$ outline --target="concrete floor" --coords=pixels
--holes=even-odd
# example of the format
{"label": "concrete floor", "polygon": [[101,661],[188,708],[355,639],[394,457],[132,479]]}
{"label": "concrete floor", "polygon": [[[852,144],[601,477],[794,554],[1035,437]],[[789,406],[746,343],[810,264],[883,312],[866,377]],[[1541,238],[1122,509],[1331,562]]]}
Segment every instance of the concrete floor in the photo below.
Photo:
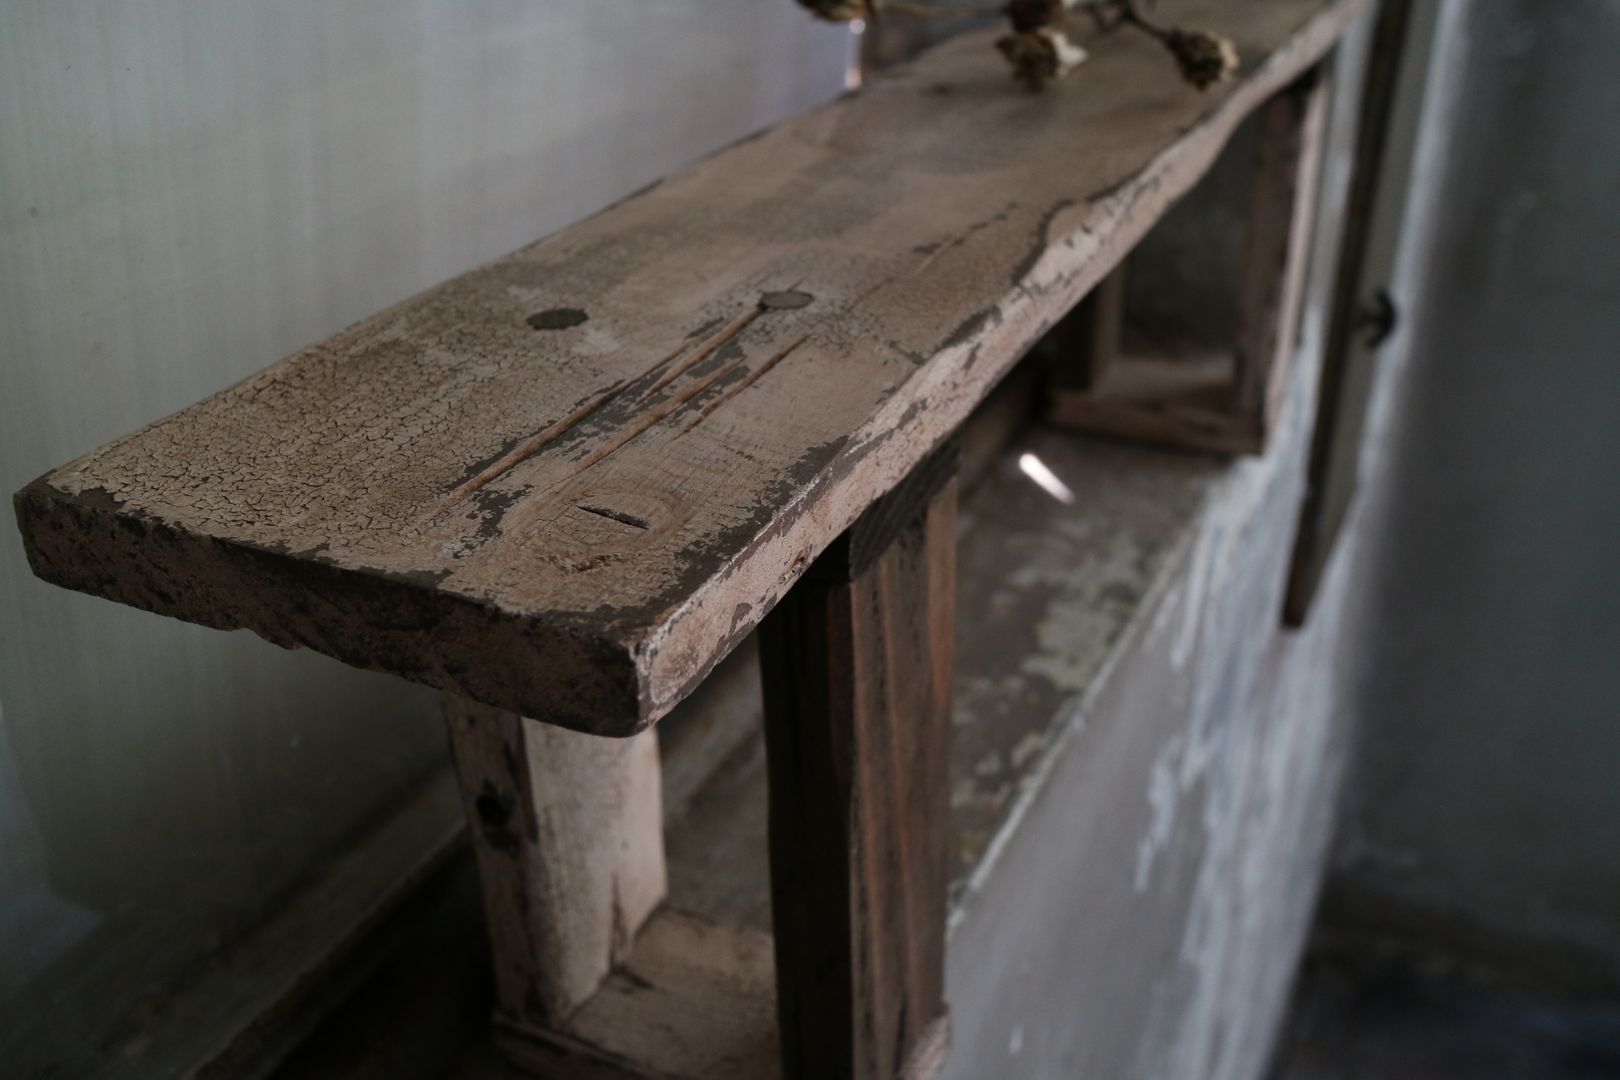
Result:
{"label": "concrete floor", "polygon": [[1620,1077],[1620,998],[1573,997],[1530,990],[1441,963],[1400,958],[1359,961],[1317,955],[1306,962],[1295,992],[1293,1010],[1270,1080],[1598,1080]]}

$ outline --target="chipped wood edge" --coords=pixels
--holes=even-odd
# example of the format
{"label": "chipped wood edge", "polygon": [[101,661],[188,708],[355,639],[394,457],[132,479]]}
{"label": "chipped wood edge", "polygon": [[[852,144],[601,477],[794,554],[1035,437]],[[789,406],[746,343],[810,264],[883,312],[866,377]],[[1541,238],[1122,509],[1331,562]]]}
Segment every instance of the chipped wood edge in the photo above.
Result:
{"label": "chipped wood edge", "polygon": [[1085,391],[1059,390],[1053,393],[1047,417],[1055,424],[1092,434],[1130,441],[1155,443],[1183,450],[1230,455],[1254,455],[1263,452],[1264,442],[1259,426],[1246,418],[1215,410],[1174,403],[1139,404],[1101,399]]}
{"label": "chipped wood edge", "polygon": [[[1055,203],[1016,284],[997,304],[966,316],[941,350],[872,412],[821,471],[780,508],[775,521],[654,625],[605,629],[549,613],[503,611],[415,576],[322,564],[313,553],[274,550],[173,529],[159,520],[123,511],[113,498],[59,492],[42,477],[15,495],[14,504],[32,570],[45,581],[218,629],[249,629],[283,647],[310,647],[359,668],[390,672],[476,701],[579,731],[625,738],[665,716],[761,620],[826,546],[960,424],[1060,312],[1076,304],[1208,169],[1241,120],[1323,55],[1371,0],[1339,0],[1315,12],[1189,129],[1133,175],[1100,192]],[[90,537],[97,543],[94,564],[83,558]]]}

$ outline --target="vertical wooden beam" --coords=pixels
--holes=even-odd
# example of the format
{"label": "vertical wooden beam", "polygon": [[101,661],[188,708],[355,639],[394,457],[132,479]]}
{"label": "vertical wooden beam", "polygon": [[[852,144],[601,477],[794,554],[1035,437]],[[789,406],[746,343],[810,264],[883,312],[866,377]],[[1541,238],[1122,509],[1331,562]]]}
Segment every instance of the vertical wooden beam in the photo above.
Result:
{"label": "vertical wooden beam", "polygon": [[1325,119],[1325,93],[1318,69],[1272,98],[1259,112],[1259,145],[1251,194],[1239,295],[1239,323],[1234,351],[1233,410],[1240,418],[1255,423],[1263,433],[1271,428],[1293,354],[1306,276]]}
{"label": "vertical wooden beam", "polygon": [[1128,258],[1118,264],[1066,315],[1038,342],[1033,351],[1049,368],[1050,386],[1057,395],[1095,392],[1104,381],[1123,344]]}
{"label": "vertical wooden beam", "polygon": [[1102,279],[1076,310],[1078,322],[1075,344],[1079,353],[1077,389],[1094,390],[1105,378],[1108,370],[1122,347],[1125,312],[1127,260],[1122,261]]}
{"label": "vertical wooden beam", "polygon": [[560,1031],[570,1013],[587,1000],[629,949],[639,928],[666,894],[666,873],[663,847],[658,746],[653,730],[622,740],[576,733],[447,695],[446,716],[482,884],[495,963],[498,1031],[503,1023],[532,1031]]}
{"label": "vertical wooden beam", "polygon": [[787,1080],[881,1080],[932,1076],[943,1060],[948,1038],[943,982],[949,828],[950,692],[954,640],[956,453],[954,445],[924,462],[890,495],[873,506],[814,566],[761,625],[770,798],[770,851],[783,1072]]}

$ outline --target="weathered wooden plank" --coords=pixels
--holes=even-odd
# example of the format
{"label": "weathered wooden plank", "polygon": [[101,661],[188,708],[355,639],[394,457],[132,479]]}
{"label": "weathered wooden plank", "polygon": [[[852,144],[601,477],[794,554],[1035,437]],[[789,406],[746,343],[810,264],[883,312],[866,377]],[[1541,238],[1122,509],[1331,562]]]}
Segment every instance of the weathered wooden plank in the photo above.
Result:
{"label": "weathered wooden plank", "polygon": [[1259,113],[1260,137],[1246,241],[1240,300],[1240,323],[1234,362],[1233,410],[1241,416],[1256,418],[1262,444],[1279,411],[1297,339],[1299,313],[1308,265],[1326,111],[1326,95],[1319,72],[1313,71],[1299,84],[1273,98]]}
{"label": "weathered wooden plank", "polygon": [[947,1039],[943,984],[950,813],[950,687],[953,651],[956,482],[924,464],[895,494],[873,507],[811,570],[761,626],[770,801],[772,900],[784,1075],[793,1080],[834,1076],[874,1080],[930,1076],[942,1060]]}
{"label": "weathered wooden plank", "polygon": [[498,1016],[509,1026],[557,1030],[598,988],[615,965],[627,955],[636,934],[666,893],[658,749],[655,734],[649,730],[629,740],[609,740],[551,727],[493,708],[446,696],[446,714],[473,845],[477,854],[494,957]]}
{"label": "weathered wooden plank", "polygon": [[217,395],[49,474],[17,495],[16,506],[35,572],[56,583],[219,628],[242,628],[580,731],[628,735],[664,714],[758,621],[817,555],[972,409],[1028,345],[1088,291],[1209,163],[1242,117],[1320,58],[1364,0],[1164,0],[1163,19],[1211,27],[1236,39],[1245,69],[1238,81],[1201,94],[1175,79],[1159,46],[1136,33],[1090,40],[1091,62],[1040,97],[1014,91],[985,34],[966,35],[848,97],[703,161],[604,213],[375,316]]}
{"label": "weathered wooden plank", "polygon": [[779,1075],[772,986],[773,968],[770,936],[755,931],[726,928],[664,908],[650,918],[628,957],[559,1031],[548,1032],[498,1023],[496,1037],[506,1057],[530,1073],[558,1080],[772,1080]]}

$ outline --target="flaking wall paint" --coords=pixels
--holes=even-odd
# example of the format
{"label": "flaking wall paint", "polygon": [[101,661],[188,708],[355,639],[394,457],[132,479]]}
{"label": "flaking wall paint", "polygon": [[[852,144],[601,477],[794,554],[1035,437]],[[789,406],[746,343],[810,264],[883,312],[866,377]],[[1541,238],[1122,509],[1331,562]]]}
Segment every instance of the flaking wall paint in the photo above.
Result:
{"label": "flaking wall paint", "polygon": [[[738,0],[219,0],[16,0],[0,7],[0,487],[9,493],[45,470],[175,410],[354,320],[592,212],[690,159],[841,90],[852,45],[846,29],[816,25],[788,4]],[[77,1076],[95,1056],[139,1055],[143,1029],[177,976],[267,914],[318,865],[447,759],[433,694],[240,635],[194,628],[46,586],[29,575],[14,527],[0,533],[0,1052],[10,1075],[33,1075],[53,1061]]]}

